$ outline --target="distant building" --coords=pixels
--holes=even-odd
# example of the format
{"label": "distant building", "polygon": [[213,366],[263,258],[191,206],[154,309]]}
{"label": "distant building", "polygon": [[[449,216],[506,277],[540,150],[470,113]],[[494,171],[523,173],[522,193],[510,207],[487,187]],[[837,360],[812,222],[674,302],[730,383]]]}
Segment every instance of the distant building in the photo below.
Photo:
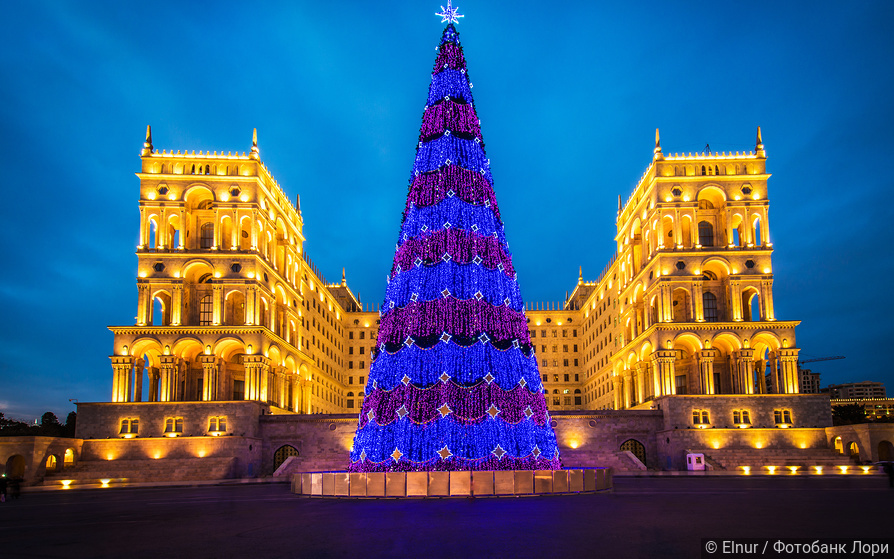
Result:
{"label": "distant building", "polygon": [[814,373],[809,369],[799,369],[800,393],[813,394],[817,394],[821,392],[820,383],[820,373]]}
{"label": "distant building", "polygon": [[883,383],[866,381],[855,383],[848,383],[837,385],[830,385],[823,391],[828,391],[832,400],[846,399],[850,400],[859,399],[884,399],[887,397],[885,388]]}
{"label": "distant building", "polygon": [[894,399],[882,398],[866,398],[862,399],[830,399],[832,407],[857,404],[863,406],[866,416],[867,421],[881,420],[894,417]]}

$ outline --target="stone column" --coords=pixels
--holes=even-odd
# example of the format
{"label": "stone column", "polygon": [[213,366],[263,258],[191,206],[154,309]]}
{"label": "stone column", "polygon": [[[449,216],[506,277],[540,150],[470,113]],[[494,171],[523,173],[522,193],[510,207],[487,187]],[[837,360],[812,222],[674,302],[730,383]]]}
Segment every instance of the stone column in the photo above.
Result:
{"label": "stone column", "polygon": [[691,297],[694,309],[694,322],[704,322],[705,320],[704,316],[703,297],[703,281],[699,280],[692,283],[692,297]]}
{"label": "stone column", "polygon": [[623,403],[624,409],[629,409],[633,404],[633,400],[634,396],[633,391],[633,377],[632,372],[629,368],[623,371]]}
{"label": "stone column", "polygon": [[268,360],[262,355],[250,355],[244,357],[245,377],[245,399],[254,401],[267,402],[267,386]]}
{"label": "stone column", "polygon": [[149,324],[149,311],[151,307],[151,304],[149,292],[149,285],[146,283],[142,283],[138,279],[138,302],[137,325],[143,326]]}
{"label": "stone column", "polygon": [[623,400],[624,383],[624,379],[616,375],[612,377],[612,399],[614,400],[613,404],[616,410],[619,410],[623,408],[622,404]]}
{"label": "stone column", "polygon": [[763,308],[763,316],[764,320],[775,321],[775,315],[772,292],[772,279],[761,280],[761,304]]}
{"label": "stone column", "polygon": [[755,383],[753,367],[754,363],[753,359],[754,349],[743,348],[733,353],[733,357],[737,372],[735,376],[734,392],[744,394],[755,394],[754,387]]}
{"label": "stone column", "polygon": [[714,351],[710,349],[702,350],[697,353],[699,370],[699,377],[700,390],[702,394],[711,395],[715,394],[715,390],[713,374]]}
{"label": "stone column", "polygon": [[783,393],[782,388],[782,384],[779,378],[778,362],[777,361],[778,356],[776,352],[770,352],[769,356],[770,374],[771,384],[770,388],[772,393],[777,394]]}
{"label": "stone column", "polygon": [[212,324],[216,326],[222,323],[221,316],[222,318],[222,286],[218,284],[214,284],[212,287]]}
{"label": "stone column", "polygon": [[674,363],[677,353],[673,350],[656,350],[652,355],[652,359],[654,364],[655,374],[657,379],[655,396],[675,395],[675,370]]}
{"label": "stone column", "polygon": [[731,306],[732,314],[731,319],[734,321],[742,321],[743,319],[742,301],[741,290],[741,285],[739,281],[729,280],[730,290]]}
{"label": "stone column", "polygon": [[779,376],[783,393],[790,394],[797,394],[800,392],[799,383],[799,378],[797,366],[797,359],[799,348],[785,348],[777,351],[779,362]]}
{"label": "stone column", "polygon": [[133,363],[133,356],[120,356],[112,355],[110,358],[112,362],[113,372],[113,379],[112,402],[121,403],[125,403],[130,401],[130,387],[132,375]]}
{"label": "stone column", "polygon": [[150,382],[149,393],[147,401],[152,402],[157,402],[159,398],[159,384],[160,374],[158,368],[150,367],[147,370],[148,377]]}
{"label": "stone column", "polygon": [[199,355],[199,360],[202,364],[203,370],[203,390],[201,396],[202,401],[214,401],[218,400],[217,390],[219,381],[219,368],[218,357],[214,355],[203,355]]}
{"label": "stone column", "polygon": [[177,390],[176,391],[177,377],[177,357],[172,355],[164,355],[160,357],[160,388],[159,401],[166,402],[171,401],[175,401]]}
{"label": "stone column", "polygon": [[182,304],[183,288],[182,284],[177,284],[172,287],[171,319],[171,326],[180,326],[182,323]]}
{"label": "stone column", "polygon": [[254,285],[247,285],[245,293],[245,303],[246,307],[245,312],[246,325],[257,325],[256,308],[256,296],[257,290]]}
{"label": "stone column", "polygon": [[661,286],[662,300],[662,316],[664,317],[663,322],[668,323],[673,322],[673,315],[672,294],[671,285],[664,281]]}
{"label": "stone column", "polygon": [[637,362],[635,366],[636,384],[636,403],[639,404],[644,402],[646,398],[645,379],[645,374],[647,366],[645,362]]}
{"label": "stone column", "polygon": [[765,378],[767,362],[762,359],[757,361],[755,375],[757,382],[757,393],[762,394],[767,394],[766,377]]}
{"label": "stone column", "polygon": [[134,383],[133,402],[142,402],[142,393],[143,371],[145,364],[145,360],[141,358],[135,359],[134,378]]}

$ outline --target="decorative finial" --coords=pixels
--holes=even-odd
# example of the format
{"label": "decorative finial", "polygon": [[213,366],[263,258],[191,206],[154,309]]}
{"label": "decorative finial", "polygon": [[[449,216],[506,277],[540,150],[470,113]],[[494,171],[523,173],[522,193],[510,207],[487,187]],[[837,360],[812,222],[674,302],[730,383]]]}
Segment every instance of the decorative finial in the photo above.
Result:
{"label": "decorative finial", "polygon": [[257,140],[257,129],[254,127],[253,132],[252,146],[251,148],[250,157],[253,159],[259,159],[259,152]]}
{"label": "decorative finial", "polygon": [[655,137],[655,143],[653,159],[658,160],[663,159],[662,150],[660,144],[660,139],[659,130],[660,129],[656,128]]}
{"label": "decorative finial", "polygon": [[622,204],[621,195],[618,195],[618,211],[619,215],[622,210]]}
{"label": "decorative finial", "polygon": [[346,277],[345,268],[343,268],[342,276],[342,280],[341,285],[344,286],[346,285]]}
{"label": "decorative finial", "polygon": [[579,269],[579,284],[583,282],[582,273],[582,266],[580,266]]}
{"label": "decorative finial", "polygon": [[141,156],[147,156],[151,154],[153,150],[152,140],[151,135],[151,125],[147,125],[146,136],[143,147],[141,151]]}
{"label": "decorative finial", "polygon": [[765,157],[766,155],[764,146],[762,142],[762,138],[761,127],[759,126],[757,127],[756,144],[755,151],[757,155],[761,157]]}
{"label": "decorative finial", "polygon": [[445,23],[454,24],[458,23],[458,18],[464,17],[464,15],[458,14],[458,8],[453,8],[451,4],[451,0],[448,0],[446,10],[442,4],[441,8],[442,12],[434,14],[437,16],[442,18],[441,23]]}

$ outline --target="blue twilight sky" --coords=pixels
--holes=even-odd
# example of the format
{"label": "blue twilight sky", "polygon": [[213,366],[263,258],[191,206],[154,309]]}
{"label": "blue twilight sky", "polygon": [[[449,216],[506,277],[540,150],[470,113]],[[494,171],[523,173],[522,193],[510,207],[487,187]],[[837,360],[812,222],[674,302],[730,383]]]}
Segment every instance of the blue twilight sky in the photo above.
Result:
{"label": "blue twilight sky", "polygon": [[[139,152],[148,123],[157,149],[249,151],[253,126],[258,128],[261,156],[290,197],[301,194],[308,254],[332,281],[346,266],[349,285],[368,303],[381,302],[393,252],[435,53],[443,25],[434,15],[441,1],[243,3],[239,2],[34,2],[6,2],[0,24],[0,151],[5,195],[0,210],[0,412],[27,420],[49,409],[62,416],[74,407],[67,400],[102,401],[111,397],[111,334],[105,326],[134,323]],[[848,359],[814,364],[824,384],[871,379],[884,381],[894,393],[894,375],[885,349],[892,339],[890,228],[892,220],[894,99],[894,2],[559,2],[488,2],[460,0],[461,34],[496,187],[523,295],[529,301],[558,300],[575,285],[579,265],[594,280],[612,254],[617,195],[626,198],[651,159],[655,127],[661,127],[664,152],[753,150],[756,127],[761,124],[768,157],[777,318],[802,320],[797,340],[804,357],[846,355]]]}

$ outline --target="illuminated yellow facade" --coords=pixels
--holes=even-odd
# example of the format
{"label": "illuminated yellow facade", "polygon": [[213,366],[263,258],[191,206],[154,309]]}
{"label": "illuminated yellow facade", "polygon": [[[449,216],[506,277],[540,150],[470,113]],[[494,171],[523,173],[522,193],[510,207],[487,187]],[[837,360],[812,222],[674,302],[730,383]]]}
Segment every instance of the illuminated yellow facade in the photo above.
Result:
{"label": "illuminated yellow facade", "polygon": [[[623,409],[649,406],[648,401],[666,395],[762,394],[792,394],[799,393],[795,331],[798,321],[777,321],[773,301],[772,244],[769,231],[766,156],[759,128],[755,149],[746,153],[663,154],[657,129],[653,161],[626,202],[618,201],[616,253],[596,281],[584,281],[582,273],[572,294],[560,304],[529,304],[530,335],[539,353],[541,372],[552,409]],[[764,380],[764,371],[770,367],[770,387]]]}
{"label": "illuminated yellow facade", "polygon": [[[300,204],[289,199],[260,160],[256,133],[249,154],[159,152],[153,148],[149,129],[141,157],[137,324],[111,327],[114,337],[112,402],[252,400],[270,404],[277,413],[354,413],[360,408],[378,323],[377,308],[364,308],[343,281],[329,284],[306,257]],[[527,305],[530,330],[551,410],[648,408],[652,399],[667,395],[798,394],[796,321],[777,321],[774,310],[766,157],[759,130],[755,150],[745,153],[663,154],[657,132],[652,163],[617,214],[616,254],[595,281],[585,281],[581,273],[572,294],[559,303]],[[764,370],[770,369],[769,387],[764,381]]]}
{"label": "illuminated yellow facade", "polygon": [[114,337],[112,402],[249,400],[270,403],[277,412],[336,413],[348,408],[354,393],[360,394],[369,359],[362,359],[375,336],[377,313],[364,311],[343,278],[340,284],[328,284],[304,253],[303,223],[298,198],[292,203],[261,161],[255,134],[249,154],[158,152],[153,147],[149,128],[141,155],[140,200],[136,325],[111,327]]}

